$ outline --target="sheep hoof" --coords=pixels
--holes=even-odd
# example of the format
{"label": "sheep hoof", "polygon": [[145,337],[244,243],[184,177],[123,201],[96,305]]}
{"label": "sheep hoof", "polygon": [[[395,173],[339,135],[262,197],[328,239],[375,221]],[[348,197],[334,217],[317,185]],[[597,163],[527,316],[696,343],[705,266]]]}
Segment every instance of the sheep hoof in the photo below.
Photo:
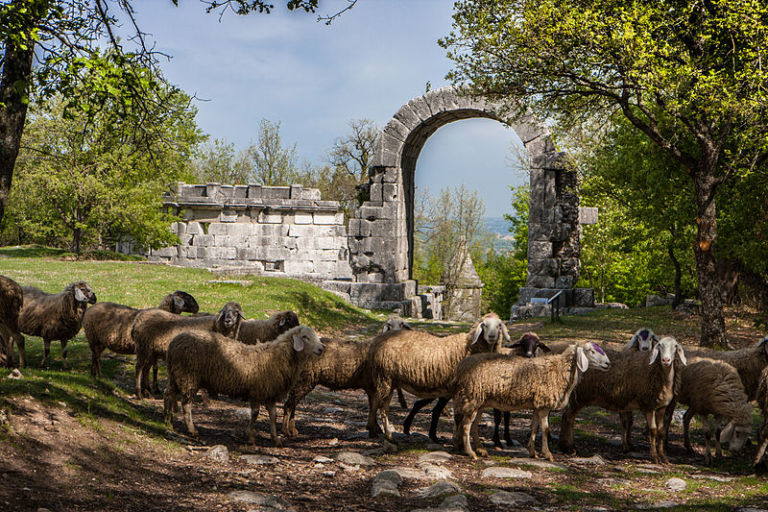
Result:
{"label": "sheep hoof", "polygon": [[274,445],[277,447],[283,447],[283,443],[282,439],[278,438],[275,438],[274,441]]}

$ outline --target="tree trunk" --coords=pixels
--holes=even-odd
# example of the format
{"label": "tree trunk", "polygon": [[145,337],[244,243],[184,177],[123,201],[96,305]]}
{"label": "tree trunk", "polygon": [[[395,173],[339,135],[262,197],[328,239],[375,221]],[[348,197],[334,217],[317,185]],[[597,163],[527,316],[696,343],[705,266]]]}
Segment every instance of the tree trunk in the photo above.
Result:
{"label": "tree trunk", "polygon": [[682,275],[682,269],[679,261],[676,257],[674,253],[674,249],[671,244],[668,248],[668,253],[673,265],[675,270],[674,289],[674,298],[672,304],[672,308],[674,309],[683,301],[681,285]]}
{"label": "tree trunk", "polygon": [[697,207],[697,232],[694,249],[698,279],[702,321],[700,345],[710,347],[726,347],[727,343],[722,298],[720,291],[720,283],[715,254],[717,237],[716,205],[715,196],[717,184],[713,171],[714,166],[704,162],[693,175]]}
{"label": "tree trunk", "polygon": [[11,187],[13,172],[18,155],[26,116],[28,103],[26,97],[29,87],[29,81],[31,76],[34,53],[34,47],[30,36],[28,47],[24,49],[18,48],[9,40],[5,41],[6,48],[2,73],[0,80],[0,222],[2,222]]}

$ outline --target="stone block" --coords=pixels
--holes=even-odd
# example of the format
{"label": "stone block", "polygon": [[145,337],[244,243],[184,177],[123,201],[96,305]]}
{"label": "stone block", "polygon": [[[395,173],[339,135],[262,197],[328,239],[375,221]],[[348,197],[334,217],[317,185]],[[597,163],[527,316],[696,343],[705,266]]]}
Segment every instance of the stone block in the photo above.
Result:
{"label": "stone block", "polygon": [[368,255],[380,255],[388,254],[388,250],[393,249],[391,242],[381,237],[375,237],[371,236],[366,238],[362,241],[361,252]]}
{"label": "stone block", "polygon": [[568,167],[565,152],[556,152],[554,146],[549,144],[545,141],[536,140],[531,143],[537,145],[538,149],[534,152],[529,152],[531,168],[536,169],[566,170]]}
{"label": "stone block", "polygon": [[[382,140],[385,138],[389,139],[390,138],[401,144],[406,140],[412,128],[411,124],[419,121],[412,120],[413,116],[411,112],[407,109],[401,109],[385,126],[382,133]],[[384,143],[385,148],[389,146]],[[400,118],[396,117],[400,114]]]}
{"label": "stone block", "polygon": [[382,186],[382,200],[386,202],[391,202],[396,200],[402,195],[400,190],[401,188],[399,184],[395,183],[384,183]]}
{"label": "stone block", "polygon": [[555,276],[557,273],[559,263],[557,259],[551,258],[544,258],[535,260],[529,259],[527,264],[528,274],[533,275]]}
{"label": "stone block", "polygon": [[247,190],[247,199],[262,199],[262,185],[248,185]]}
{"label": "stone block", "polygon": [[294,212],[294,224],[312,224],[313,220],[313,214],[309,212]]}
{"label": "stone block", "polygon": [[210,235],[227,235],[231,234],[231,228],[232,224],[216,222],[208,225],[207,234]]}
{"label": "stone block", "polygon": [[179,253],[179,247],[174,246],[172,247],[167,247],[154,250],[151,251],[151,256],[162,257],[178,257]]}
{"label": "stone block", "polygon": [[290,199],[302,199],[303,188],[305,188],[301,185],[290,185],[289,196]]}
{"label": "stone block", "polygon": [[384,218],[383,217],[384,208],[380,206],[362,206],[360,209],[360,219],[373,220]]}
{"label": "stone block", "polygon": [[554,231],[554,225],[550,223],[529,223],[529,240],[534,241],[551,241],[551,238]]}
{"label": "stone block", "polygon": [[351,237],[360,236],[361,230],[361,223],[363,222],[361,219],[353,218],[349,220],[348,229],[348,235]]}
{"label": "stone block", "polygon": [[262,189],[262,199],[290,199],[290,186],[263,186]]}
{"label": "stone block", "polygon": [[314,273],[314,264],[312,261],[298,260],[285,260],[284,265],[284,272],[289,275],[300,276]]}
{"label": "stone block", "polygon": [[212,247],[214,244],[214,235],[195,235],[192,240],[192,244],[197,247]]}
{"label": "stone block", "polygon": [[598,208],[594,207],[579,207],[579,223],[583,225],[593,225],[598,223]]}
{"label": "stone block", "polygon": [[262,210],[259,215],[258,222],[264,224],[279,224],[283,222],[283,215],[279,212],[270,211],[266,210]]}
{"label": "stone block", "polygon": [[306,188],[302,190],[302,195],[301,199],[313,201],[321,199],[321,194],[319,189],[312,189]]}
{"label": "stone block", "polygon": [[200,223],[198,222],[187,222],[186,225],[186,234],[192,235],[203,234],[203,229]]}
{"label": "stone block", "polygon": [[575,283],[575,278],[572,276],[558,276],[555,281],[555,287],[561,289],[572,289]]}
{"label": "stone block", "polygon": [[546,276],[534,275],[529,274],[527,278],[527,286],[537,288],[554,288],[555,282],[555,278],[550,276]]}
{"label": "stone block", "polygon": [[369,201],[382,201],[383,184],[379,183],[374,183],[370,185],[370,192]]}
{"label": "stone block", "polygon": [[205,197],[212,198],[216,198],[218,195],[220,185],[217,183],[208,183],[205,187]]}
{"label": "stone block", "polygon": [[550,258],[553,256],[553,247],[551,242],[539,241],[531,241],[528,245],[528,258],[529,262],[536,260],[540,260]]}
{"label": "stone block", "polygon": [[343,212],[331,213],[333,212],[315,212],[313,215],[313,220],[314,224],[323,225],[343,225],[344,220],[344,216]]}
{"label": "stone block", "polygon": [[535,118],[535,116],[529,114],[522,117],[513,123],[512,128],[524,144],[528,144],[535,139],[546,136],[548,132],[546,126]]}
{"label": "stone block", "polygon": [[333,277],[335,271],[337,266],[335,261],[313,261],[314,265],[315,273],[322,275],[322,276]]}
{"label": "stone block", "polygon": [[573,296],[574,298],[574,306],[581,307],[594,307],[595,303],[594,290],[590,288],[575,288]]}

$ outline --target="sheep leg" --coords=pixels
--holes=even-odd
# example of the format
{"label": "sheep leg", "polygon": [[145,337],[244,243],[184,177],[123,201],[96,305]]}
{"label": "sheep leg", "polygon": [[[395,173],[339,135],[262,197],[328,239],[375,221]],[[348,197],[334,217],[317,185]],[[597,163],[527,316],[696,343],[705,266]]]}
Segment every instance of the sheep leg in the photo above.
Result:
{"label": "sheep leg", "polygon": [[492,438],[494,446],[498,448],[502,448],[502,445],[499,433],[499,429],[502,418],[502,411],[498,409],[493,409],[494,419],[494,429]]}
{"label": "sheep leg", "polygon": [[14,365],[13,342],[13,335],[8,327],[0,323],[0,344],[2,344],[2,350],[0,350],[0,354],[5,354],[5,364],[8,368],[12,368]]}
{"label": "sheep leg", "polygon": [[710,465],[712,461],[710,445],[711,441],[711,431],[710,420],[708,416],[703,416],[702,420],[705,442],[705,452],[704,456],[706,465]]}
{"label": "sheep leg", "polygon": [[472,449],[470,435],[471,426],[477,416],[479,411],[475,410],[468,414],[464,414],[461,419],[461,423],[459,427],[460,438],[460,442],[463,442],[464,453],[472,459],[477,459],[478,457]]}
{"label": "sheep leg", "polygon": [[548,419],[549,411],[545,410],[540,412],[540,428],[542,440],[542,455],[551,462],[555,461],[554,460],[553,456],[549,449],[548,444],[549,428]]}
{"label": "sheep leg", "polygon": [[[535,451],[535,444],[536,434],[538,429],[540,425],[540,410],[536,409],[533,413],[531,417],[530,428],[530,433],[529,440],[527,446],[530,458],[537,458],[537,455]],[[542,436],[544,435],[542,430]]]}
{"label": "sheep leg", "polygon": [[50,350],[51,340],[49,339],[44,338],[43,340],[44,346],[44,356],[41,365],[42,368],[47,368],[48,366],[48,360],[50,352]]}
{"label": "sheep leg", "polygon": [[382,431],[376,419],[375,414],[374,392],[367,389],[366,394],[367,396],[369,409],[368,414],[367,430],[368,430],[370,438],[375,438],[382,434]]}
{"label": "sheep leg", "polygon": [[631,441],[631,435],[633,424],[633,413],[630,411],[626,411],[624,412],[620,412],[619,414],[622,427],[622,446],[624,453],[632,451],[634,447]]}
{"label": "sheep leg", "polygon": [[722,451],[721,447],[720,440],[722,421],[717,417],[714,418],[715,426],[715,434],[714,438],[715,444],[715,455],[717,459],[722,458]]}
{"label": "sheep leg", "polygon": [[256,441],[256,434],[255,430],[256,426],[256,422],[259,414],[260,403],[255,401],[250,401],[251,412],[251,416],[249,422],[247,433],[247,438],[249,443],[255,445]]}
{"label": "sheep leg", "polygon": [[657,430],[655,418],[655,411],[645,412],[646,422],[648,429],[648,439],[650,447],[650,456],[654,463],[661,463],[657,452],[656,438],[657,440]]}
{"label": "sheep leg", "polygon": [[[17,333],[15,337],[16,342],[19,350],[19,366],[22,368],[26,367],[25,339],[21,333]],[[12,350],[12,344],[11,346],[11,352]]]}
{"label": "sheep leg", "polygon": [[665,453],[665,446],[664,439],[665,441],[664,419],[666,411],[666,407],[657,409],[654,414],[656,427],[657,449],[657,455],[663,464],[668,464],[669,462]]}
{"label": "sheep leg", "polygon": [[763,457],[768,446],[768,420],[763,420],[763,424],[761,425],[760,432],[761,441],[756,454],[755,458],[753,462],[753,466],[757,466],[761,461]]}
{"label": "sheep leg", "polygon": [[486,457],[488,454],[487,450],[483,447],[483,444],[479,436],[479,425],[482,415],[482,411],[478,411],[476,415],[474,420],[471,425],[471,434],[475,447],[475,451],[479,456]]}
{"label": "sheep leg", "polygon": [[176,398],[177,390],[172,378],[169,376],[168,384],[165,391],[163,409],[164,407],[164,419],[165,423],[168,427],[172,427],[173,412],[176,410]]}
{"label": "sheep leg", "polygon": [[439,397],[437,402],[432,411],[431,415],[431,419],[429,433],[429,438],[434,442],[438,444],[442,444],[442,440],[437,436],[437,429],[442,412],[450,399],[446,397]]}
{"label": "sheep leg", "polygon": [[390,389],[388,394],[385,399],[380,405],[380,411],[382,422],[383,429],[385,438],[390,441],[393,441],[393,429],[388,417],[390,405],[392,394],[392,389]]}
{"label": "sheep leg", "polygon": [[303,390],[297,390],[295,387],[289,394],[284,404],[283,413],[282,434],[287,437],[295,437],[298,433],[295,427],[294,416],[295,418],[295,410],[300,399],[304,397],[306,393],[302,393]]}
{"label": "sheep leg", "polygon": [[[369,412],[369,436],[375,437],[374,433],[370,430],[370,426],[375,422],[376,414],[380,413],[382,417],[382,425],[385,438],[391,440],[392,429],[387,416],[389,404],[391,400],[392,391],[392,383],[390,380],[373,378],[375,392],[373,401],[374,405]],[[372,420],[370,414],[374,415]]]}
{"label": "sheep leg", "polygon": [[158,384],[158,380],[157,376],[158,372],[158,362],[159,361],[155,360],[152,366],[153,374],[153,382],[152,387],[151,389],[153,393],[160,393],[160,389]]}
{"label": "sheep leg", "polygon": [[694,451],[690,439],[690,423],[695,413],[690,407],[686,412],[683,417],[684,437],[684,445],[687,452],[692,454]]}
{"label": "sheep leg", "polygon": [[188,434],[193,437],[198,437],[198,433],[193,423],[192,418],[192,400],[194,393],[185,392],[182,397],[182,404],[184,419],[186,426]]}
{"label": "sheep leg", "polygon": [[673,397],[666,409],[664,418],[665,436],[665,448],[668,448],[669,430],[672,423],[674,412],[677,404],[677,400]]}
{"label": "sheep leg", "polygon": [[415,401],[405,420],[403,424],[403,433],[406,435],[410,435],[410,429],[413,421],[417,413],[424,407],[431,403],[435,399],[431,398],[426,398]]}
{"label": "sheep leg", "polygon": [[67,348],[68,340],[61,340],[62,352],[62,368],[63,370],[67,370]]}
{"label": "sheep leg", "polygon": [[562,414],[561,421],[561,425],[560,436],[558,444],[562,452],[567,453],[574,453],[574,434],[573,430],[574,426],[575,418],[578,412],[578,409],[571,402]]}
{"label": "sheep leg", "polygon": [[100,358],[102,353],[104,349],[101,347],[91,347],[92,354],[90,371],[92,376],[97,377],[102,377],[102,372]]}
{"label": "sheep leg", "polygon": [[270,433],[272,440],[276,447],[282,447],[283,445],[282,441],[278,435],[276,422],[277,418],[277,410],[276,406],[274,402],[270,402],[266,404],[266,406],[268,411],[270,424]]}
{"label": "sheep leg", "polygon": [[405,410],[408,410],[408,406],[407,402],[404,397],[402,389],[398,387],[397,390],[398,399],[400,407]]}
{"label": "sheep leg", "polygon": [[135,365],[135,386],[136,396],[140,401],[143,397],[142,381],[144,364],[143,357],[137,354]]}
{"label": "sheep leg", "polygon": [[512,439],[510,433],[509,427],[510,423],[511,415],[510,411],[504,411],[503,415],[504,423],[504,439],[509,447],[512,445]]}

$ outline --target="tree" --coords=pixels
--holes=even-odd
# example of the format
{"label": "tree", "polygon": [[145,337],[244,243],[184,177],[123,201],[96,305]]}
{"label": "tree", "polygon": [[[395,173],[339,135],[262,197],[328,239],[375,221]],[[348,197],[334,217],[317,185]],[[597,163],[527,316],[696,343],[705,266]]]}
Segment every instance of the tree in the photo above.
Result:
{"label": "tree", "polygon": [[[4,216],[25,124],[30,96],[36,92],[43,98],[58,93],[65,97],[81,83],[87,73],[92,88],[101,92],[102,96],[132,108],[141,108],[151,97],[148,85],[133,71],[156,67],[158,53],[154,51],[136,22],[132,0],[113,2],[106,0],[11,0],[0,3],[0,128],[0,222]],[[206,12],[232,12],[236,14],[269,13],[274,6],[263,0],[206,0]],[[109,56],[112,65],[104,68],[97,66],[86,69],[99,47],[106,44],[114,51]],[[312,12],[318,7],[319,0],[285,0],[288,10]],[[342,12],[355,6],[355,0],[338,12],[318,19],[330,23]],[[67,108],[78,106],[72,101]],[[117,4],[116,12],[110,8]],[[179,0],[171,0],[176,6]],[[122,35],[122,27],[128,27]]]}
{"label": "tree", "polygon": [[329,161],[332,166],[356,178],[359,185],[368,181],[370,161],[373,155],[381,132],[374,122],[368,119],[356,119],[349,122],[351,131],[348,135],[336,139],[329,153]]}
{"label": "tree", "polygon": [[196,182],[209,183],[242,184],[248,184],[253,171],[253,166],[247,150],[236,151],[234,143],[228,143],[222,139],[214,139],[213,143],[207,143],[200,148],[192,163],[193,168],[192,173]]}
{"label": "tree", "polygon": [[441,42],[456,65],[450,76],[454,82],[471,81],[474,92],[507,101],[518,115],[531,108],[568,126],[598,115],[607,118],[617,112],[686,170],[693,183],[697,230],[694,248],[702,309],[701,345],[726,345],[726,335],[717,268],[717,198],[722,186],[754,171],[768,156],[767,73],[764,63],[767,57],[768,5],[750,0],[627,2],[623,0],[464,0],[456,3],[453,32]]}
{"label": "tree", "polygon": [[[66,107],[72,99],[57,96],[40,105],[33,105],[19,158],[19,186],[13,189],[19,202],[11,207],[11,218],[25,219],[27,226],[45,234],[45,229],[57,225],[56,233],[70,232],[72,251],[79,255],[86,244],[98,246],[130,239],[141,246],[156,248],[176,240],[167,227],[171,219],[162,210],[161,197],[168,185],[183,176],[194,148],[202,138],[194,120],[197,111],[190,104],[190,97],[165,83],[160,76],[151,80],[159,86],[152,91],[154,108],[128,112],[113,102],[102,102],[102,98],[87,87],[74,90],[75,97],[85,108],[69,112]],[[43,228],[34,225],[36,221],[51,223]],[[151,72],[136,70],[136,76]],[[27,212],[32,208],[37,210],[33,215]]]}
{"label": "tree", "polygon": [[283,147],[280,132],[280,122],[275,123],[263,118],[259,125],[258,141],[248,148],[247,152],[252,164],[251,179],[256,183],[267,186],[292,184],[298,177],[296,144],[290,147]]}

